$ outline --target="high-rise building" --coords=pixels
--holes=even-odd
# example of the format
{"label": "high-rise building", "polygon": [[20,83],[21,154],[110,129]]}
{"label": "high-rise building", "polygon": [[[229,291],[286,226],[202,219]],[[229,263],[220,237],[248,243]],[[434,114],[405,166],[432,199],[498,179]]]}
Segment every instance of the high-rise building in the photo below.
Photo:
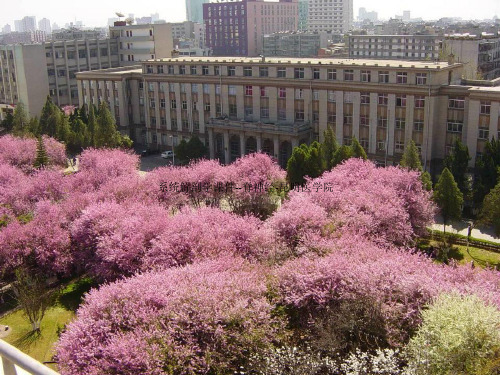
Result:
{"label": "high-rise building", "polygon": [[114,39],[118,41],[119,49],[120,65],[133,65],[141,61],[152,59],[170,57],[173,50],[172,28],[170,24],[150,24],[128,25],[123,21],[117,21],[110,29],[110,38]]}
{"label": "high-rise building", "polygon": [[27,16],[23,18],[23,19],[15,21],[15,25],[16,31],[21,32],[33,31],[37,30],[36,19],[34,16]]}
{"label": "high-rise building", "polygon": [[378,20],[378,13],[374,11],[367,11],[366,8],[362,7],[359,8],[358,16],[358,20],[361,21],[370,20],[368,21],[374,22]]}
{"label": "high-rise building", "polygon": [[299,30],[302,31],[307,31],[308,27],[308,8],[309,0],[299,0]]}
{"label": "high-rise building", "polygon": [[441,37],[434,35],[352,35],[348,37],[347,43],[349,50],[349,58],[387,59],[414,60],[436,60],[439,58]]}
{"label": "high-rise building", "polygon": [[196,22],[199,23],[203,23],[203,4],[207,3],[210,1],[208,0],[186,0],[186,17],[188,21]]}
{"label": "high-rise building", "polygon": [[310,32],[327,32],[337,34],[343,34],[347,32],[352,28],[353,16],[353,0],[325,0],[323,1],[309,0],[308,21],[308,27]]}
{"label": "high-rise building", "polygon": [[44,31],[47,35],[50,34],[51,34],[52,30],[50,20],[46,18],[42,18],[38,23],[38,26],[39,30]]}
{"label": "high-rise building", "polygon": [[411,19],[411,12],[409,10],[405,10],[404,12],[403,10],[403,14],[402,17],[403,21],[410,21]]}
{"label": "high-rise building", "polygon": [[11,33],[12,29],[11,31],[11,26],[8,24],[6,24],[2,29],[2,34],[6,34]]}
{"label": "high-rise building", "polygon": [[298,31],[298,0],[281,0],[277,2],[258,0],[244,0],[235,2],[209,3],[203,5],[203,15],[206,33],[206,45],[211,48],[215,56],[257,56],[262,53],[264,35],[284,31]]}

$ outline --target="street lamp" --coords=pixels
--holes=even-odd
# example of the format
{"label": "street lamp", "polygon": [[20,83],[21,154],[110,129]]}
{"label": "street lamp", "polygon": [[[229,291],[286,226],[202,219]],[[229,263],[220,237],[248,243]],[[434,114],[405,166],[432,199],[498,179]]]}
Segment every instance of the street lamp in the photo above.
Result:
{"label": "street lamp", "polygon": [[171,134],[170,137],[172,140],[172,155],[173,161],[172,163],[175,167],[175,155],[174,148],[173,137]]}

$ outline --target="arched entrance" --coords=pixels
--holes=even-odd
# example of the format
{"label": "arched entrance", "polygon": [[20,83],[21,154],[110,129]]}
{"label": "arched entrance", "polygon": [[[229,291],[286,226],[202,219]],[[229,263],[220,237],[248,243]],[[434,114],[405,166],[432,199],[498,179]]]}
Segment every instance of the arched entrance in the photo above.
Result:
{"label": "arched entrance", "polygon": [[290,142],[288,141],[282,141],[280,145],[279,158],[279,162],[280,166],[284,169],[286,169],[287,163],[292,153],[292,146]]}
{"label": "arched entrance", "polygon": [[257,142],[255,137],[248,137],[246,141],[246,145],[245,154],[247,155],[253,153],[255,153],[257,150]]}

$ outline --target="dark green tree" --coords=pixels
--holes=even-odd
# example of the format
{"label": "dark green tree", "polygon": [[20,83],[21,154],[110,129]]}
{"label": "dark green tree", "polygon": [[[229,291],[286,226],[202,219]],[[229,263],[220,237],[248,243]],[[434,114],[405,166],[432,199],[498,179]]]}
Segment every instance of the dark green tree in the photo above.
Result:
{"label": "dark green tree", "polygon": [[98,114],[97,119],[97,130],[95,133],[95,147],[106,147],[111,148],[115,147],[120,146],[121,142],[121,138],[119,133],[116,128],[116,124],[114,119],[108,107],[107,103],[103,101],[99,106]]}
{"label": "dark green tree", "polygon": [[474,202],[479,205],[483,202],[484,198],[489,192],[498,182],[498,177],[497,170],[500,165],[500,141],[492,137],[491,141],[486,142],[482,155],[476,161],[474,184]]}
{"label": "dark green tree", "polygon": [[34,135],[38,135],[39,133],[39,121],[37,117],[36,116],[32,118],[31,117],[29,124],[29,132]]}
{"label": "dark green tree", "polygon": [[367,155],[364,149],[359,142],[356,137],[353,136],[352,139],[351,147],[352,153],[352,157],[357,158],[362,158],[363,160],[367,160]]}
{"label": "dark green tree", "polygon": [[451,220],[458,220],[461,216],[463,201],[463,195],[454,179],[452,173],[445,167],[434,189],[434,200],[440,209],[441,214],[443,218],[444,228],[444,233],[446,224]]}
{"label": "dark green tree", "polygon": [[49,160],[44,144],[43,140],[41,136],[39,136],[37,141],[36,158],[33,165],[36,169],[44,168],[45,167],[49,164]]}
{"label": "dark green tree", "polygon": [[92,145],[91,142],[91,137],[86,124],[78,117],[73,117],[70,124],[71,129],[69,138],[67,144],[68,150],[73,153],[77,153],[81,151],[82,148],[86,148]]}
{"label": "dark green tree", "polygon": [[14,110],[13,117],[13,127],[12,132],[13,130],[14,135],[23,136],[29,134],[29,116],[27,112],[23,103],[19,102],[16,106]]}
{"label": "dark green tree", "polygon": [[86,123],[82,117],[82,121],[84,121],[87,125],[88,130],[90,135],[91,142],[91,146],[96,147],[97,140],[96,142],[97,133],[99,132],[97,119],[96,114],[96,110],[94,106],[90,105],[88,109],[88,119]]}
{"label": "dark green tree", "polygon": [[320,142],[314,141],[309,147],[308,156],[306,160],[306,166],[307,176],[314,178],[320,177],[326,167],[326,163],[323,158],[323,155]]}
{"label": "dark green tree", "polygon": [[208,152],[207,148],[203,142],[196,136],[192,136],[188,142],[188,148],[189,152],[188,155],[188,159],[189,161],[201,159],[206,157]]}
{"label": "dark green tree", "polygon": [[344,161],[347,160],[353,156],[352,148],[351,147],[346,145],[341,145],[335,153],[332,160],[332,166],[334,167],[340,164]]}
{"label": "dark green tree", "polygon": [[309,147],[305,144],[303,144],[298,147],[295,147],[290,158],[289,159],[287,165],[287,179],[291,186],[296,186],[305,184],[305,177],[308,173],[307,161],[309,157]]}
{"label": "dark green tree", "polygon": [[332,164],[333,156],[338,149],[338,145],[335,134],[332,128],[329,124],[324,132],[324,141],[321,146],[322,146],[322,153],[326,168],[328,170],[332,169]]}
{"label": "dark green tree", "polygon": [[78,111],[78,115],[84,123],[88,124],[89,120],[88,116],[88,112],[84,104]]}
{"label": "dark green tree", "polygon": [[[480,216],[480,221],[482,224],[493,225],[495,232],[496,236],[500,238],[500,181],[486,196],[484,200]],[[500,175],[500,168],[499,173]]]}
{"label": "dark green tree", "polygon": [[452,152],[445,159],[444,164],[450,171],[453,175],[456,182],[460,190],[461,190],[465,197],[469,196],[471,188],[469,181],[466,175],[468,168],[468,164],[471,159],[469,155],[468,147],[464,144],[457,138],[454,143],[454,147]]}
{"label": "dark green tree", "polygon": [[47,95],[46,101],[42,109],[42,110],[39,122],[39,132],[36,134],[43,134],[47,135],[51,137],[57,138],[58,129],[60,120],[59,115],[60,110],[52,101],[51,97]]}
{"label": "dark green tree", "polygon": [[176,147],[175,145],[174,152],[178,160],[181,164],[189,161],[189,149],[188,142],[184,139],[182,139]]}
{"label": "dark green tree", "polygon": [[406,147],[400,162],[400,166],[406,169],[420,172],[421,174],[420,178],[425,189],[428,191],[432,190],[432,182],[430,174],[425,171],[424,173],[420,157],[419,152],[413,140],[412,139]]}
{"label": "dark green tree", "polygon": [[9,132],[12,130],[13,126],[13,115],[10,113],[8,113],[3,121],[1,122],[0,127],[4,128],[5,130]]}

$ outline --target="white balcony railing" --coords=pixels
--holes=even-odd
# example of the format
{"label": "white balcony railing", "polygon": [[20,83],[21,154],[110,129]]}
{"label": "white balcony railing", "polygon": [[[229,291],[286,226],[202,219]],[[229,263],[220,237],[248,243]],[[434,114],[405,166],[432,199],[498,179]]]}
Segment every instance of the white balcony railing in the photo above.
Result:
{"label": "white balcony railing", "polygon": [[2,340],[0,340],[0,375],[58,375],[58,373],[49,368]]}

